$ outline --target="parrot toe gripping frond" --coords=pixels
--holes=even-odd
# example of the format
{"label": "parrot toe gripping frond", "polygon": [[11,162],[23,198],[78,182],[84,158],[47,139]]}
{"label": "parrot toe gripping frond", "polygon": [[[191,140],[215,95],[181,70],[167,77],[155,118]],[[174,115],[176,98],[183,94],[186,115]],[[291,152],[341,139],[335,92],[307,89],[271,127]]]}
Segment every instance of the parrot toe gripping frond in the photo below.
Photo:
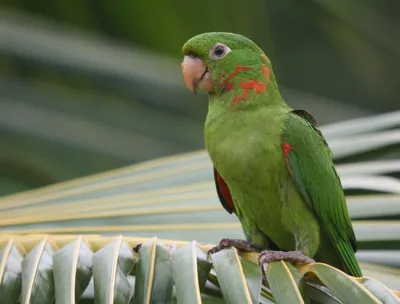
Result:
{"label": "parrot toe gripping frond", "polygon": [[207,255],[211,255],[231,246],[241,251],[250,252],[261,252],[264,248],[261,246],[250,241],[238,239],[234,239],[224,238],[225,239],[221,239],[220,243],[216,246],[208,250]]}
{"label": "parrot toe gripping frond", "polygon": [[269,264],[274,261],[284,260],[293,263],[301,263],[306,264],[311,263],[315,263],[315,260],[307,256],[301,251],[277,251],[265,250],[260,253],[259,258],[259,264],[264,272],[265,273],[268,268]]}

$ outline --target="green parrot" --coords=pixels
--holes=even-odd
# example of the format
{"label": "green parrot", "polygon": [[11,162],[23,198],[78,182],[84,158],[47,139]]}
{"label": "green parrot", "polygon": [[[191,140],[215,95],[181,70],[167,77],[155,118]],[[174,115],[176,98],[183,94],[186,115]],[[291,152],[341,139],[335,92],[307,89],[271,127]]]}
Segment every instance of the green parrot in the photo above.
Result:
{"label": "green parrot", "polygon": [[235,213],[241,223],[246,240],[224,239],[209,252],[216,252],[228,246],[234,246],[239,249],[260,252],[259,263],[264,271],[272,261],[283,260],[295,263],[324,262],[342,270],[352,276],[363,276],[355,256],[357,245],[341,182],[333,164],[331,151],[312,115],[305,111],[291,109],[281,97],[270,60],[254,42],[239,34],[219,32],[199,34],[188,40],[183,47],[182,73],[186,86],[195,94],[197,89],[208,93],[209,101],[204,133],[206,147],[214,167],[214,175],[217,192],[223,207],[230,213]]}

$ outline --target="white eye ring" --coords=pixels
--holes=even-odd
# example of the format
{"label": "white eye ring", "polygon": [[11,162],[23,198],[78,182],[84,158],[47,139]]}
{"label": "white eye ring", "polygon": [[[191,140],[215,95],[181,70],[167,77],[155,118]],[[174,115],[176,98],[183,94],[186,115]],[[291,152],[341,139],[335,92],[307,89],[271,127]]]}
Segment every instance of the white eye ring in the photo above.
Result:
{"label": "white eye ring", "polygon": [[210,58],[214,60],[217,60],[225,57],[231,50],[227,45],[220,43],[218,43],[212,47],[210,51]]}

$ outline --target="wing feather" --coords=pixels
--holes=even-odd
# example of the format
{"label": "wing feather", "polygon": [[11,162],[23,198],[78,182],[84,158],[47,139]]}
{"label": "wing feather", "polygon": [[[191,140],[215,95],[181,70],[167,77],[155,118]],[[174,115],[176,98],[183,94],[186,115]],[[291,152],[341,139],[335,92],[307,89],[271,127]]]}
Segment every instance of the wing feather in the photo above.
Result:
{"label": "wing feather", "polygon": [[341,182],[331,158],[332,154],[330,149],[322,134],[318,129],[316,120],[308,112],[301,110],[295,110],[290,113],[285,123],[285,127],[282,137],[282,147],[287,167],[296,185],[306,204],[312,208],[322,226],[326,230],[333,245],[337,250],[344,265],[353,275],[362,275],[354,255],[357,250],[357,246],[355,236],[349,215]]}
{"label": "wing feather", "polygon": [[218,172],[214,166],[214,179],[217,192],[220,201],[222,205],[227,212],[231,214],[235,212],[235,210],[232,197],[229,189],[227,185],[221,176]]}

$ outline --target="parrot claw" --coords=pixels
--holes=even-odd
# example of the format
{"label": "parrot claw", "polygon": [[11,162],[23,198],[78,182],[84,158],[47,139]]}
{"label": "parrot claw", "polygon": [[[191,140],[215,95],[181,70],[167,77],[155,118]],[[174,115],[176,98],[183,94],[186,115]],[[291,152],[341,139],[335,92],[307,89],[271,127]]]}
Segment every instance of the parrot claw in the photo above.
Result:
{"label": "parrot claw", "polygon": [[259,258],[259,264],[264,271],[265,273],[268,268],[270,262],[282,260],[287,261],[293,263],[301,263],[306,264],[311,263],[315,263],[315,260],[307,256],[301,251],[277,251],[265,250],[260,253]]}
{"label": "parrot claw", "polygon": [[261,252],[264,248],[261,246],[250,241],[243,240],[239,239],[235,239],[223,238],[218,245],[212,248],[207,251],[207,255],[211,255],[231,246],[241,251],[250,252]]}

